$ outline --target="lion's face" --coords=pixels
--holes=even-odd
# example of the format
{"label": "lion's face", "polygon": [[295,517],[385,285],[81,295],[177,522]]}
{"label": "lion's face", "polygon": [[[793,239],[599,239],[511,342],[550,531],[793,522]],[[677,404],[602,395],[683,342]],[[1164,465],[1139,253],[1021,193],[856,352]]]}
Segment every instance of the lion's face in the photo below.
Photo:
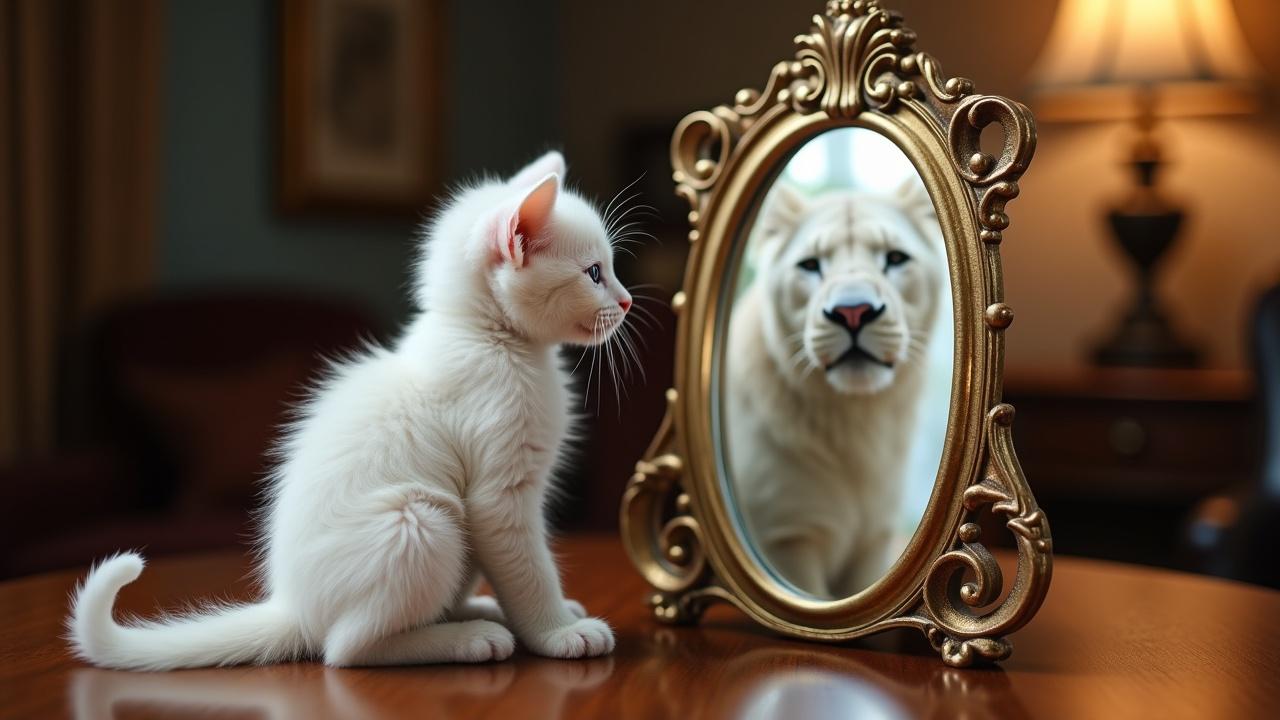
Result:
{"label": "lion's face", "polygon": [[932,205],[922,188],[911,187],[890,198],[850,191],[835,191],[806,200],[784,186],[776,186],[760,213],[759,234],[761,276],[769,320],[777,325],[770,344],[786,374],[798,384],[818,372],[834,390],[847,394],[872,394],[891,386],[901,369],[922,360],[933,323],[938,294],[944,290],[945,268],[940,233]]}

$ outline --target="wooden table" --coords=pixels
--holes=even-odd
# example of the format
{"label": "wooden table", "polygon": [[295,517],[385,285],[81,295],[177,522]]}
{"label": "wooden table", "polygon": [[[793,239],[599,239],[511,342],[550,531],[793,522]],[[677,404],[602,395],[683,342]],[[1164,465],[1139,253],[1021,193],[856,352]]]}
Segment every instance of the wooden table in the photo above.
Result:
{"label": "wooden table", "polygon": [[[448,718],[849,717],[886,718],[913,717],[1232,718],[1273,717],[1280,708],[1280,593],[1190,575],[1063,557],[1057,559],[1052,590],[1038,618],[1013,637],[1014,655],[999,669],[957,670],[948,668],[913,634],[890,635],[840,646],[823,646],[771,636],[726,606],[710,611],[700,627],[662,627],[651,620],[643,602],[646,590],[613,537],[575,537],[560,542],[567,588],[593,612],[609,619],[619,635],[614,655],[589,661],[555,661],[518,654],[507,662],[484,665],[335,670],[312,664],[152,673],[115,672],[91,668],[69,658],[59,635],[69,590],[81,573],[67,571],[0,584],[0,718],[250,717],[276,719],[430,717]],[[244,559],[224,554],[158,560],[122,592],[118,608],[143,613],[200,598],[247,595]]]}

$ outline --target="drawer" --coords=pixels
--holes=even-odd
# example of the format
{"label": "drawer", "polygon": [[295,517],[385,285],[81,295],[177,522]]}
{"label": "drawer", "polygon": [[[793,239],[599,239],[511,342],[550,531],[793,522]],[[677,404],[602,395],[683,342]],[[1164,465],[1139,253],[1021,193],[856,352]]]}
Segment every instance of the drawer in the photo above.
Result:
{"label": "drawer", "polygon": [[1006,393],[1006,400],[1018,409],[1013,432],[1019,457],[1038,497],[1085,498],[1126,501],[1148,499],[1164,502],[1189,502],[1255,477],[1259,456],[1260,426],[1249,402],[1179,401],[1051,397]]}

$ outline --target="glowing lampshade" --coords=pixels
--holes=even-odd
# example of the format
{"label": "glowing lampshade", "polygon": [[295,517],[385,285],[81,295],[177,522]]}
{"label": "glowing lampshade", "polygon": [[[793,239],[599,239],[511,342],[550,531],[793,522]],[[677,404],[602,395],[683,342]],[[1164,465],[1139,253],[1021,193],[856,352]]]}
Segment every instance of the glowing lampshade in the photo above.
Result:
{"label": "glowing lampshade", "polygon": [[[1251,112],[1256,107],[1254,78],[1259,74],[1229,0],[1062,0],[1045,47],[1032,72],[1037,116],[1047,119],[1088,120],[1130,117],[1145,109],[1163,116]],[[1140,108],[1143,102],[1154,102],[1154,107]]]}

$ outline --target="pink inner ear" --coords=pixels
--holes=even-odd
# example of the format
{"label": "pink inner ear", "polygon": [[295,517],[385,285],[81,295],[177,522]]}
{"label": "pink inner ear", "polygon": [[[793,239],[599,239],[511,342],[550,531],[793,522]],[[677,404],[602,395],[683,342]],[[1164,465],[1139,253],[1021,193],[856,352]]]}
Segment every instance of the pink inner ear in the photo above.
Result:
{"label": "pink inner ear", "polygon": [[499,254],[508,261],[512,262],[515,267],[522,267],[524,263],[524,255],[522,239],[518,227],[519,213],[511,213],[504,223],[504,231],[498,240],[502,245]]}
{"label": "pink inner ear", "polygon": [[533,252],[531,245],[535,238],[546,241],[544,231],[552,216],[559,189],[559,176],[550,174],[540,181],[521,203],[519,209],[518,231],[526,240],[526,252]]}
{"label": "pink inner ear", "polygon": [[544,232],[551,219],[559,189],[559,177],[553,173],[545,177],[531,190],[524,197],[513,211],[506,215],[500,223],[497,244],[498,256],[511,262],[517,268],[523,267],[528,257],[545,248],[549,242],[549,236]]}

